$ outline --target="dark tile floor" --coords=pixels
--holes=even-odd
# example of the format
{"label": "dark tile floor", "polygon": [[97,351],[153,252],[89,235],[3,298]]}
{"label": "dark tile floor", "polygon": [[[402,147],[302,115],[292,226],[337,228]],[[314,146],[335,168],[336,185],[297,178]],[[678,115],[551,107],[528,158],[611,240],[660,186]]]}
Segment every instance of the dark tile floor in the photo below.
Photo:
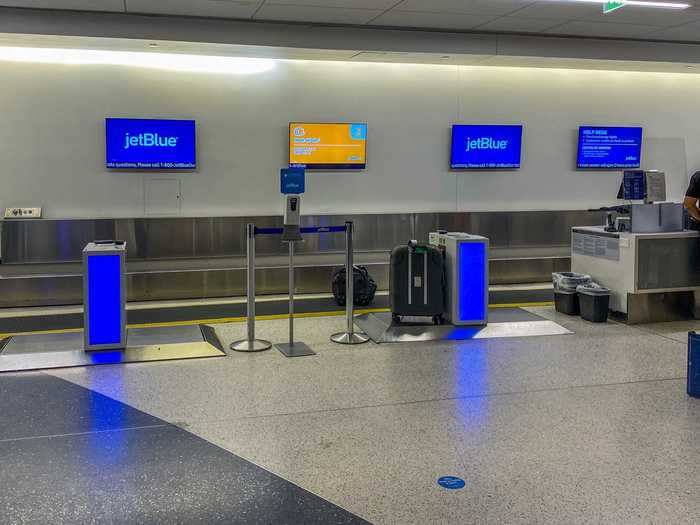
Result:
{"label": "dark tile floor", "polygon": [[234,524],[358,524],[367,522],[315,495],[186,431],[110,398],[60,379],[40,373],[0,375],[0,521],[3,525],[31,523],[36,524],[128,523],[133,524],[221,523]]}

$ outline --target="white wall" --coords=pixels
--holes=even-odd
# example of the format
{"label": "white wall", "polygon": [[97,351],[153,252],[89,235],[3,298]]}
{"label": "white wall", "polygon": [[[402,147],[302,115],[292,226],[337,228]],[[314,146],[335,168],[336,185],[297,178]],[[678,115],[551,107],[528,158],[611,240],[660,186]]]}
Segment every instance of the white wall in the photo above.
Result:
{"label": "white wall", "polygon": [[[678,74],[360,63],[280,61],[273,71],[253,76],[227,76],[180,73],[111,66],[72,66],[0,63],[0,206],[43,205],[46,217],[135,217],[145,215],[145,181],[151,178],[175,178],[181,180],[181,215],[190,216],[278,214],[280,207],[278,171],[287,158],[287,125],[290,120],[325,121],[366,121],[369,125],[368,170],[360,173],[308,173],[304,213],[395,212],[420,211],[581,209],[613,203],[619,182],[618,172],[575,172],[576,127],[580,124],[617,124],[644,125],[646,138],[644,168],[667,170],[670,180],[670,198],[681,199],[688,170],[700,169],[700,76]],[[104,116],[190,118],[197,119],[199,171],[188,174],[111,173],[104,168]],[[456,121],[476,123],[524,123],[523,169],[509,172],[450,172],[448,167],[450,124]]]}

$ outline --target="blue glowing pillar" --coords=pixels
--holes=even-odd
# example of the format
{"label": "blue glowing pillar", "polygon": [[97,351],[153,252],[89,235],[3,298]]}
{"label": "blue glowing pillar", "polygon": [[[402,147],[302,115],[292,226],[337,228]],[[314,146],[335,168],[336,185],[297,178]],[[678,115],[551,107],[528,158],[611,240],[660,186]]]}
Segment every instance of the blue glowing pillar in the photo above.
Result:
{"label": "blue glowing pillar", "polygon": [[482,326],[488,323],[489,277],[488,265],[489,241],[486,237],[454,232],[450,233],[431,234],[437,244],[444,246],[446,262],[446,282],[447,294],[446,317],[453,324],[457,326]]}
{"label": "blue glowing pillar", "polygon": [[121,349],[126,347],[126,243],[121,241],[100,241],[87,244],[83,251],[83,293],[84,315],[84,351]]}
{"label": "blue glowing pillar", "polygon": [[458,242],[458,273],[458,304],[456,309],[459,315],[454,324],[486,324],[488,317],[488,251],[486,242],[473,241]]}

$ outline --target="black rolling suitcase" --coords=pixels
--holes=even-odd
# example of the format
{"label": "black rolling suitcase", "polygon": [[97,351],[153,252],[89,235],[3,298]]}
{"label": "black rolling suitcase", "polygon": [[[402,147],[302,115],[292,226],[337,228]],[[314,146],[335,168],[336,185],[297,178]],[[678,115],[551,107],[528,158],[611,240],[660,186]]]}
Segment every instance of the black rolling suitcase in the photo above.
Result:
{"label": "black rolling suitcase", "polygon": [[403,316],[422,316],[431,317],[436,324],[442,324],[445,305],[445,267],[443,255],[437,247],[430,245],[422,245],[412,240],[408,245],[396,247],[392,252],[390,266],[390,298],[392,315],[394,320],[400,322]]}

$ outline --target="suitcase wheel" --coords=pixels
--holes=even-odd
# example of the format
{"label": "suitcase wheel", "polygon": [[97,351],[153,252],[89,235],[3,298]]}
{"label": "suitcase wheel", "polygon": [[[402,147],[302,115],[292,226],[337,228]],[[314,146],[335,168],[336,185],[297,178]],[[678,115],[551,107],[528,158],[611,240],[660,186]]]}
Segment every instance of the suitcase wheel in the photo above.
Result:
{"label": "suitcase wheel", "polygon": [[436,325],[442,325],[446,322],[445,321],[442,315],[442,314],[437,315],[433,316],[433,323]]}
{"label": "suitcase wheel", "polygon": [[395,323],[401,323],[401,316],[397,314],[392,314],[392,321]]}

